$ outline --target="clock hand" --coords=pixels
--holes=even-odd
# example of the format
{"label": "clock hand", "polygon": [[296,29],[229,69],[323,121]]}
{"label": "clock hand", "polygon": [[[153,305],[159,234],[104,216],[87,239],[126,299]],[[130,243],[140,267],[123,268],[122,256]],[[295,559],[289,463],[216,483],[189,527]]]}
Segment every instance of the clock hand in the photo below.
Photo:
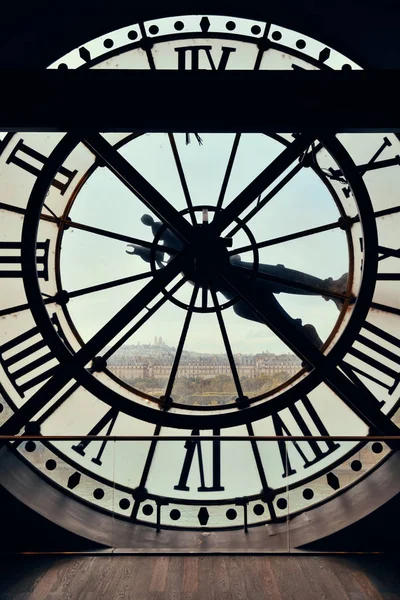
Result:
{"label": "clock hand", "polygon": [[335,280],[331,277],[324,280],[309,274],[296,270],[287,268],[283,265],[270,265],[261,263],[255,273],[253,270],[253,264],[249,262],[243,262],[240,257],[235,256],[231,257],[230,263],[237,269],[239,269],[246,275],[245,271],[252,272],[255,277],[268,282],[269,290],[274,293],[286,293],[304,295],[320,295],[326,300],[332,299],[340,311],[346,298],[352,301],[353,297],[346,294],[348,274],[343,274],[339,279]]}
{"label": "clock hand", "polygon": [[[107,230],[102,229],[78,222],[67,219],[59,222],[64,226],[72,229],[76,229],[88,232],[95,235],[102,236],[121,241],[128,242],[132,244],[146,248],[151,248],[153,243],[138,238]],[[171,254],[176,254],[173,248],[167,247],[163,247],[162,250]],[[52,222],[57,222],[54,218]]]}
{"label": "clock hand", "polygon": [[[192,201],[189,190],[184,173],[178,150],[173,133],[168,133],[168,136],[178,173],[180,180],[183,193],[185,197],[186,202],[191,220],[193,226],[197,225],[196,224],[196,219],[195,215]],[[188,134],[186,134],[186,144],[190,143],[189,142]],[[199,134],[194,134],[197,136]]]}
{"label": "clock hand", "polygon": [[[287,313],[279,303],[277,303],[277,308],[285,318],[290,320],[296,328],[301,329],[303,333],[314,346],[320,348],[323,344],[315,327],[311,324],[302,325],[302,319],[294,319]],[[251,308],[247,302],[243,299],[239,299],[233,305],[234,312],[239,316],[248,320],[265,324],[265,320],[258,312]],[[258,297],[263,297],[272,293],[276,293],[276,286],[269,281],[263,280],[251,280]],[[228,300],[237,299],[237,293],[227,283],[219,281],[215,288],[224,295]],[[235,266],[234,271],[245,277],[249,283],[247,278],[248,274],[243,270]]]}
{"label": "clock hand", "polygon": [[131,191],[148,207],[184,242],[190,242],[193,234],[193,228],[179,212],[121,155],[121,154],[98,133],[88,133],[82,141],[94,154],[102,159],[106,165],[120,180]]}
{"label": "clock hand", "polygon": [[65,354],[65,362],[60,363],[54,372],[53,376],[14,414],[0,427],[0,435],[10,435],[17,434],[23,426],[35,416],[40,410],[74,378],[76,373],[83,368],[120,332],[159,294],[161,290],[171,282],[183,269],[188,259],[184,252],[178,257],[174,258],[169,264],[155,273],[151,281],[143,288],[105,325],[73,356],[66,349]]}
{"label": "clock hand", "polygon": [[232,267],[227,269],[223,273],[219,272],[219,277],[238,295],[245,301],[248,305],[283,342],[307,364],[315,370],[319,376],[357,416],[369,425],[371,429],[381,435],[400,435],[400,430],[394,422],[381,412],[377,398],[365,387],[356,387],[339,369],[330,359],[317,349],[295,324],[283,314],[278,302],[272,293],[266,293],[261,296],[250,282]]}
{"label": "clock hand", "polygon": [[[159,240],[165,243],[165,253],[170,254],[180,251],[183,247],[182,243],[173,232],[166,228],[163,233],[159,236]],[[152,247],[154,244],[149,243],[147,248],[146,246],[134,244],[127,244],[128,248],[132,248],[134,250],[126,250],[127,254],[140,256],[146,263],[151,263],[152,251]],[[156,236],[160,228],[164,227],[163,223],[154,221],[154,220],[149,214],[144,214],[141,218],[142,223],[151,227],[153,235]],[[159,250],[160,249],[164,248],[163,245],[158,244],[154,255],[155,261],[161,269],[164,265],[164,252]]]}
{"label": "clock hand", "polygon": [[[235,255],[249,251],[251,251],[255,248],[259,249],[264,248],[309,236],[339,228],[343,230],[350,228],[352,224],[358,220],[358,217],[347,217],[340,218],[336,221],[320,226],[306,229],[294,233],[273,238],[254,244],[249,244],[234,249],[229,252],[230,255]],[[240,229],[239,225],[231,231],[230,231],[228,235],[234,235]],[[241,220],[241,224],[248,221],[247,216]]]}
{"label": "clock hand", "polygon": [[220,210],[222,206],[232,170],[236,155],[239,144],[241,137],[241,133],[236,133],[233,143],[232,148],[225,173],[220,192],[216,206],[216,213]]}
{"label": "clock hand", "polygon": [[223,210],[216,215],[209,227],[217,234],[221,234],[227,226],[231,224],[260,194],[291,165],[296,158],[300,157],[309,146],[314,138],[310,135],[303,134],[298,137],[276,158]]}
{"label": "clock hand", "polygon": [[[126,253],[132,255],[137,255],[141,257],[146,263],[151,263],[151,249],[145,248],[132,244],[128,244],[128,247],[133,249],[131,250],[126,250]],[[164,262],[164,253],[156,250],[155,256],[155,260],[160,269],[164,266],[163,260]]]}
{"label": "clock hand", "polygon": [[[166,252],[173,251],[179,251],[184,247],[181,241],[169,228],[164,228],[164,230],[159,237],[160,241],[163,241],[166,247]],[[164,227],[163,223],[155,221],[154,220],[151,215],[145,214],[141,217],[141,222],[147,226],[151,227],[154,238],[160,229]]]}
{"label": "clock hand", "polygon": [[[230,261],[232,265],[243,270],[251,271],[254,276],[267,282],[264,286],[260,281],[258,285],[262,287],[269,286],[269,291],[276,293],[287,293],[305,295],[320,295],[326,300],[332,299],[340,311],[344,301],[353,297],[346,295],[347,274],[342,275],[338,280],[334,281],[333,278],[322,279],[297,270],[287,268],[283,265],[275,265],[259,264],[258,269],[254,274],[252,263],[242,261],[240,255],[231,255]],[[168,249],[180,251],[183,243],[167,228],[160,236],[160,241],[164,242]],[[139,247],[130,243],[127,247],[132,247],[134,251],[126,250],[127,254],[138,254],[145,262],[151,263],[151,249]],[[144,214],[141,218],[142,222],[152,228],[154,237],[164,224],[155,221],[150,215]],[[164,253],[156,251],[156,261],[159,267],[163,267]],[[234,297],[228,290],[219,290],[227,297]],[[314,339],[319,339],[315,329]],[[159,244],[159,248],[164,247]]]}
{"label": "clock hand", "polygon": [[[242,261],[239,255],[231,255],[230,262],[236,268],[242,270],[244,275],[249,275],[244,271],[249,271],[255,277],[261,280],[256,283],[261,292],[264,288],[268,291],[274,293],[287,293],[305,295],[320,295],[326,300],[332,299],[340,311],[345,300],[353,300],[352,296],[346,295],[346,291],[348,275],[344,274],[336,282],[332,278],[322,279],[297,270],[287,268],[283,265],[277,265],[259,264],[258,270],[254,272],[252,263]],[[159,238],[166,243],[168,249],[179,251],[182,247],[180,240],[170,230],[166,229]],[[139,247],[133,244],[128,244],[134,251],[126,250],[128,254],[137,254],[147,263],[151,263],[151,249]],[[234,311],[242,317],[255,321],[259,320],[242,302],[234,304]],[[142,222],[152,228],[153,235],[156,236],[163,224],[155,221],[150,215],[144,214],[141,218]],[[323,345],[314,326],[307,325],[308,337],[319,347]],[[164,254],[156,250],[155,259],[159,267],[163,266]],[[233,298],[234,294],[226,287],[219,290],[229,299]],[[205,221],[208,227],[208,213],[206,213]]]}

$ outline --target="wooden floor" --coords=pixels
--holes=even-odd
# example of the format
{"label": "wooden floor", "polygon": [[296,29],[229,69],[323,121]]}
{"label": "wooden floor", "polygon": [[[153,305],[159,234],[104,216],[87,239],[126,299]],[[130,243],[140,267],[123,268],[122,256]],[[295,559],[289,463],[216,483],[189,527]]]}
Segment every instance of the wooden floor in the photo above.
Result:
{"label": "wooden floor", "polygon": [[0,600],[9,600],[229,600],[312,600],[316,599],[333,600],[394,600],[400,599],[400,557],[395,555],[351,556],[203,556],[196,557],[166,556],[103,556],[56,557],[42,556],[20,556],[1,558]]}

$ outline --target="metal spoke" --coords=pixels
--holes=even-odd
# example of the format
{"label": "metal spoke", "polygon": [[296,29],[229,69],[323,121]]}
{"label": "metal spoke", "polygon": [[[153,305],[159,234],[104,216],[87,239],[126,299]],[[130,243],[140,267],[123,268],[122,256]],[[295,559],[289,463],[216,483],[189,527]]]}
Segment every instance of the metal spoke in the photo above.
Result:
{"label": "metal spoke", "polygon": [[102,159],[108,167],[128,189],[132,192],[149,208],[181,239],[185,242],[189,242],[193,234],[193,228],[185,219],[132,165],[110,144],[99,134],[94,133],[85,135],[83,142],[91,151]]}
{"label": "metal spoke", "polygon": [[235,255],[244,252],[250,251],[256,248],[260,249],[301,238],[338,228],[342,228],[343,224],[339,220],[322,226],[317,227],[274,238],[252,245],[243,246],[233,250],[229,251],[229,255]]}
{"label": "metal spoke", "polygon": [[[274,491],[269,487],[264,468],[260,453],[257,442],[253,438],[250,442],[261,484],[263,493],[266,497],[266,501],[272,518],[276,518],[276,514],[274,505],[272,501],[274,497]],[[254,438],[254,432],[253,425],[249,422],[246,426],[249,437]]]}
{"label": "metal spoke", "polygon": [[[154,247],[154,244],[141,239],[94,227],[71,220],[68,217],[64,219],[60,217],[50,215],[46,215],[42,213],[39,217],[43,220],[54,223],[58,225],[62,224],[66,228],[74,228],[113,239],[142,246],[149,249]],[[2,209],[19,214],[25,214],[26,210],[18,207],[0,202],[0,209]],[[177,254],[180,251],[175,248],[163,245],[156,245],[154,249],[173,255]]]}
{"label": "metal spoke", "polygon": [[286,184],[304,167],[300,162],[287,174],[276,185],[276,186],[265,195],[250,212],[241,219],[240,223],[236,224],[228,233],[226,237],[233,237],[243,226],[246,223],[256,215],[279,191],[283,189]]}
{"label": "metal spoke", "polygon": [[76,382],[57,400],[42,414],[39,418],[35,419],[36,423],[39,425],[43,424],[70,396],[80,387],[80,383]]}
{"label": "metal spoke", "polygon": [[77,353],[76,358],[81,352],[83,356],[80,361],[83,365],[105,347],[116,335],[120,331],[154,299],[162,289],[172,281],[181,271],[187,260],[186,256],[182,254],[181,256],[175,258],[165,267],[155,273],[152,280],[129,301],[92,339]]}
{"label": "metal spoke", "polygon": [[[60,225],[62,224],[65,228],[73,228],[89,232],[94,234],[129,243],[131,243],[148,248],[153,248],[154,244],[141,239],[91,226],[70,220],[68,217],[64,219],[56,216],[41,214],[40,219]],[[25,214],[25,209],[2,203],[0,203],[0,209],[6,210],[20,214]],[[172,247],[161,245],[155,245],[156,249],[172,255],[178,254],[178,250]]]}
{"label": "metal spoke", "polygon": [[[6,316],[13,313],[29,309],[30,305],[28,303],[24,303],[26,304],[16,305],[16,306],[0,310],[0,317]],[[55,301],[54,297],[48,297],[43,299],[44,304],[48,304],[55,303]]]}
{"label": "metal spoke", "polygon": [[147,272],[141,273],[136,275],[115,280],[101,284],[79,289],[71,292],[68,292],[68,296],[71,298],[77,297],[91,293],[104,290],[123,285],[151,277],[153,274],[152,270]]}
{"label": "metal spoke", "polygon": [[0,433],[15,434],[29,421],[74,377],[75,373],[83,368],[97,355],[104,349],[106,345],[154,299],[183,269],[187,260],[186,254],[182,253],[182,255],[173,259],[168,265],[156,272],[151,281],[141,290],[100,329],[81,349],[66,362],[55,367],[53,376],[14,414],[0,427]]}
{"label": "metal spoke", "polygon": [[[151,277],[154,274],[150,271],[132,276],[115,280],[101,284],[79,289],[71,292],[67,292],[69,298],[79,297],[87,294],[123,285],[136,281]],[[0,317],[24,310],[29,309],[29,304],[27,303],[1,310],[0,311]],[[43,299],[44,304],[58,303],[58,294],[47,297]]]}
{"label": "metal spoke", "polygon": [[165,395],[167,399],[170,397],[175,380],[176,374],[179,366],[182,353],[183,349],[185,343],[191,320],[199,288],[199,286],[195,285],[185,319],[183,327],[171,370],[166,388]]}
{"label": "metal spoke", "polygon": [[[131,328],[104,354],[104,359],[107,359],[119,349],[125,342],[130,337],[146,322],[147,322],[168,299],[168,295],[164,295],[152,308],[148,309],[148,312]],[[187,280],[184,276],[171,290],[169,294],[171,295],[177,291]]]}
{"label": "metal spoke", "polygon": [[233,143],[231,153],[229,158],[227,167],[221,189],[220,194],[216,206],[216,212],[219,212],[222,206],[226,191],[229,181],[233,165],[236,155],[241,136],[241,133],[236,133]]}
{"label": "metal spoke", "polygon": [[[265,197],[260,200],[257,204],[248,214],[243,217],[240,224],[235,225],[232,230],[230,230],[226,237],[233,237],[242,227],[246,223],[256,215],[278,192],[283,189],[288,182],[292,180],[292,179],[304,166],[303,160],[300,160],[299,164],[295,165],[295,167],[284,177],[281,180],[274,188],[267,193]],[[313,151],[314,154],[319,152],[323,148],[322,144],[318,144]]]}
{"label": "metal spoke", "polygon": [[181,162],[173,133],[168,133],[168,136],[173,154],[180,180],[192,223],[194,226],[197,224],[192,202]]}
{"label": "metal spoke", "polygon": [[232,374],[239,399],[243,398],[243,392],[232,351],[229,339],[227,333],[224,321],[215,290],[211,289],[211,293],[215,309],[218,322],[220,328],[226,351]]}
{"label": "metal spoke", "polygon": [[[130,519],[135,522],[137,515],[141,502],[145,499],[143,494],[154,456],[158,440],[154,438],[151,442],[149,450],[143,470],[139,485],[136,489],[136,493],[135,500]],[[161,431],[161,425],[156,425],[153,436],[159,436]]]}
{"label": "metal spoke", "polygon": [[231,287],[278,337],[299,357],[307,364],[316,371],[318,375],[352,410],[361,419],[380,434],[385,435],[398,435],[400,430],[394,422],[381,412],[378,401],[371,392],[356,387],[318,348],[311,343],[300,329],[282,308],[272,293],[264,293],[261,297],[249,285],[248,279],[231,269],[224,274],[220,273],[221,278]]}
{"label": "metal spoke", "polygon": [[309,135],[302,135],[298,137],[253,180],[224,210],[216,215],[213,221],[210,225],[216,234],[221,234],[250,204],[274,181],[298,158],[305,152],[314,138]]}
{"label": "metal spoke", "polygon": [[178,253],[177,249],[167,246],[151,243],[141,239],[113,232],[99,228],[94,227],[74,221],[67,220],[63,222],[70,228],[74,228],[113,239],[138,245],[149,249],[154,248],[159,251],[174,255]]}

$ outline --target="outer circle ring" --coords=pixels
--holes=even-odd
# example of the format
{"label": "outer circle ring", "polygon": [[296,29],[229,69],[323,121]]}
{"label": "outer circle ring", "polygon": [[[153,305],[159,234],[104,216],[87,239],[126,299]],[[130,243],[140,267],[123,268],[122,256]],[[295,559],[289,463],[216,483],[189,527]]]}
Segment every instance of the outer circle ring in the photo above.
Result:
{"label": "outer circle ring", "polygon": [[[323,380],[323,376],[314,369],[296,385],[274,398],[243,410],[238,409],[218,414],[209,412],[205,415],[179,414],[172,411],[166,412],[137,403],[108,388],[98,379],[85,369],[74,368],[73,376],[79,383],[101,400],[121,411],[146,421],[172,427],[188,429],[196,428],[205,429],[234,426],[265,417],[297,400],[302,394],[306,394]],[[82,140],[82,134],[73,132],[65,135],[50,156],[34,186],[28,204],[22,234],[21,263],[26,296],[36,323],[48,345],[60,362],[70,363],[72,356],[54,329],[42,300],[36,269],[36,240],[41,210],[48,189],[56,172],[73,149]],[[375,219],[368,192],[350,156],[337,139],[327,137],[321,141],[341,167],[357,201],[364,238],[364,270],[359,292],[359,296],[345,330],[327,356],[337,365],[355,338],[361,327],[367,314],[374,291],[377,269],[378,245]]]}
{"label": "outer circle ring", "polygon": [[[259,254],[255,238],[247,224],[241,222],[240,219],[235,219],[236,222],[241,224],[241,228],[246,234],[252,247],[253,259],[253,265],[250,273],[251,279],[253,279],[258,269],[259,263]],[[156,245],[159,244],[161,237],[167,228],[164,224],[157,232],[154,239],[150,255],[151,269],[154,274],[157,270],[156,263]],[[234,298],[218,305],[220,310],[224,310],[232,306],[241,299],[236,295]],[[184,310],[188,310],[189,306],[175,297],[174,295],[170,295],[169,298],[174,304]],[[210,308],[206,309],[202,307],[200,308],[195,306],[192,312],[203,313],[210,313],[215,312],[216,308]],[[200,210],[207,209],[210,211],[216,211],[215,207],[207,205],[194,206],[194,212],[199,212]],[[182,211],[179,211],[181,215],[185,215],[189,213],[189,208]],[[167,295],[165,289],[161,290],[164,295]]]}

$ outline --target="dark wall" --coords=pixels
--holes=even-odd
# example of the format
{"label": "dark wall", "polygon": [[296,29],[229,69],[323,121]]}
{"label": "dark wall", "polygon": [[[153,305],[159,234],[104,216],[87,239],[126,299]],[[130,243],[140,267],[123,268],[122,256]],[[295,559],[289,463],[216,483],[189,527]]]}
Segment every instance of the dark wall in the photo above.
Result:
{"label": "dark wall", "polygon": [[1,553],[8,553],[26,551],[87,551],[99,549],[99,545],[80,537],[65,530],[52,523],[19,501],[0,485],[0,507],[3,520],[1,530]]}
{"label": "dark wall", "polygon": [[400,3],[396,0],[333,0],[329,2],[321,0],[270,0],[191,0],[170,0],[164,3],[157,0],[142,2],[119,0],[70,0],[66,2],[20,0],[19,2],[6,2],[1,5],[0,67],[13,66],[42,66],[51,62],[67,51],[99,35],[142,19],[156,18],[161,16],[185,14],[222,14],[232,16],[240,16],[275,22],[317,38],[366,66],[377,68],[400,68],[400,39],[398,27],[400,16]]}
{"label": "dark wall", "polygon": [[400,531],[399,517],[400,503],[400,495],[398,495],[383,506],[366,517],[341,531],[326,537],[318,541],[303,547],[309,551],[324,552],[328,551],[337,552],[345,551],[356,552],[399,552],[399,547],[398,543]]}

